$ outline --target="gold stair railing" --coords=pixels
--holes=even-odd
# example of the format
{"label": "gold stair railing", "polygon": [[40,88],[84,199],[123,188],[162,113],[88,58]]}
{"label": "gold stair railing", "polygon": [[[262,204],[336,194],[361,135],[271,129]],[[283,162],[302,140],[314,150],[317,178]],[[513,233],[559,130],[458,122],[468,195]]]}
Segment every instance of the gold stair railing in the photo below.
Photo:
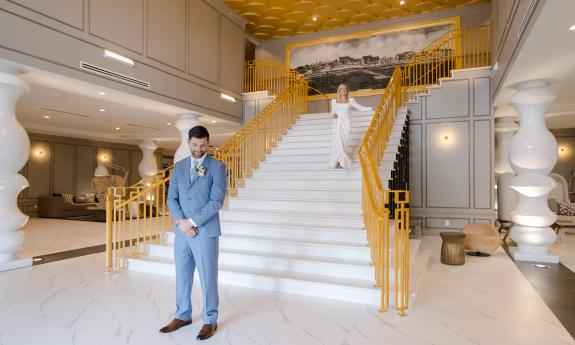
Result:
{"label": "gold stair railing", "polygon": [[[376,285],[381,288],[381,311],[387,311],[390,306],[390,265],[394,267],[394,307],[401,315],[405,315],[409,307],[410,286],[409,273],[409,190],[386,190],[382,184],[378,170],[385,153],[393,127],[396,114],[405,101],[412,100],[417,93],[425,91],[430,85],[438,84],[440,79],[450,76],[451,70],[490,66],[490,26],[475,28],[454,29],[445,34],[416,55],[403,65],[396,68],[384,92],[358,152],[362,169],[362,204],[364,223],[367,231],[372,260],[375,270]],[[393,253],[389,250],[393,245]]]}
{"label": "gold stair railing", "polygon": [[[358,152],[362,169],[362,205],[364,221],[371,250],[372,263],[375,267],[375,276],[376,286],[381,287],[381,311],[387,311],[389,307],[390,285],[390,260],[394,263],[395,308],[404,315],[408,307],[409,289],[409,192],[405,190],[387,190],[383,187],[378,170],[386,149],[388,140],[391,135],[397,111],[403,102],[401,67],[397,66],[384,92]],[[390,243],[394,239],[394,256],[390,257]],[[390,229],[395,230],[391,234]]]}
{"label": "gold stair railing", "polygon": [[[215,151],[214,157],[226,164],[229,194],[233,195],[257,165],[293,124],[307,110],[308,83],[301,75],[276,62],[247,62],[246,67],[246,92],[269,90],[276,96],[273,102],[266,107]],[[172,229],[170,214],[166,204],[166,199],[172,166],[161,171],[151,178],[142,180],[130,187],[113,187],[108,189],[106,214],[107,228],[106,243],[107,247],[106,262],[107,271],[120,270],[126,268],[127,259],[141,257],[147,254],[149,243],[158,243],[166,238],[165,232]]]}
{"label": "gold stair railing", "polygon": [[451,70],[456,69],[464,69],[489,66],[491,57],[490,50],[491,41],[490,32],[490,26],[479,26],[481,27],[463,28],[459,28],[451,30],[446,33],[410,59],[404,64],[402,72],[403,84],[406,89],[404,91],[408,93],[408,99],[413,99],[414,95],[419,92],[425,91],[429,85],[439,84],[439,80],[450,76]]}
{"label": "gold stair railing", "polygon": [[[235,195],[237,188],[242,187],[245,179],[250,176],[252,172],[263,158],[277,143],[298,118],[307,111],[308,83],[302,75],[278,63],[265,61],[260,69],[259,61],[247,63],[247,69],[257,75],[265,75],[266,78],[252,77],[246,85],[247,90],[260,91],[267,87],[278,93],[273,101],[215,151],[215,158],[223,162],[227,167],[228,191],[229,195]],[[268,75],[273,77],[267,79]]]}

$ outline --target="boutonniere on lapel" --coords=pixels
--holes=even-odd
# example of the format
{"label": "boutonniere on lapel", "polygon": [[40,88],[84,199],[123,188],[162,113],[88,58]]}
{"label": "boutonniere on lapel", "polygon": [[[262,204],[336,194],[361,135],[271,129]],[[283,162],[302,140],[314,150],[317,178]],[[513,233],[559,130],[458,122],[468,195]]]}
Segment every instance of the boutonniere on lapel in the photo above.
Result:
{"label": "boutonniere on lapel", "polygon": [[206,171],[206,167],[204,166],[200,166],[196,169],[198,169],[198,176],[201,177],[205,175]]}

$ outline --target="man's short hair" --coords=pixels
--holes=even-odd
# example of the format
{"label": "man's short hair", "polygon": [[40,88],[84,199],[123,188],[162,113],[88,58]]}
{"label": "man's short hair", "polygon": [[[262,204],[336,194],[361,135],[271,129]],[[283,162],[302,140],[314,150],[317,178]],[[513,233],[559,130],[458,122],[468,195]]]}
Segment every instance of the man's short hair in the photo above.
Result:
{"label": "man's short hair", "polygon": [[188,136],[188,140],[192,139],[190,138],[195,138],[199,139],[206,138],[209,140],[209,133],[207,129],[203,126],[199,125],[194,127],[189,130]]}

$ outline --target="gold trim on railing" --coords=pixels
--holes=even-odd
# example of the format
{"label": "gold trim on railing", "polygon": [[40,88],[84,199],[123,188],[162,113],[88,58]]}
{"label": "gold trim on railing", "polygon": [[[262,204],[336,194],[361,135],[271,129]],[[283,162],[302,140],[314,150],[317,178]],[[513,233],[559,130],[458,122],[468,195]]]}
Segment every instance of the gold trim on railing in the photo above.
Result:
{"label": "gold trim on railing", "polygon": [[[397,112],[406,100],[414,99],[417,93],[425,92],[430,85],[438,84],[441,78],[449,77],[453,69],[485,67],[490,65],[490,29],[487,27],[455,29],[447,33],[417,54],[405,64],[396,68],[385,90],[358,152],[362,169],[362,205],[364,221],[367,232],[375,274],[376,285],[381,288],[381,311],[387,311],[390,306],[390,263],[393,262],[394,272],[394,308],[405,316],[409,305],[409,190],[386,190],[382,185],[378,170],[384,155]],[[391,257],[390,243],[393,243],[393,257]]]}
{"label": "gold trim on railing", "polygon": [[215,158],[221,161],[227,166],[228,193],[233,196],[239,187],[242,187],[245,179],[250,176],[259,163],[271,150],[299,117],[307,111],[307,104],[308,84],[303,76],[273,61],[255,61],[246,63],[246,90],[261,91],[267,89],[277,93],[275,99],[249,122],[239,130],[215,151]]}

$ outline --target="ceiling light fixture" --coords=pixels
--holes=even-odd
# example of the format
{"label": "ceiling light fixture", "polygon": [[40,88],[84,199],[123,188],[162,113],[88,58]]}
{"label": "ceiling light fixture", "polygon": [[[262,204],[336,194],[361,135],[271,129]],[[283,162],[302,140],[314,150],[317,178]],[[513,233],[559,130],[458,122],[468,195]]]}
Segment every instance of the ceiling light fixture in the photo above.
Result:
{"label": "ceiling light fixture", "polygon": [[313,17],[312,18],[313,21],[317,21],[317,17],[315,16]]}
{"label": "ceiling light fixture", "polygon": [[404,2],[406,1],[402,0],[400,1],[400,5],[404,5],[406,3]]}
{"label": "ceiling light fixture", "polygon": [[170,126],[173,124],[170,122],[168,122],[167,125]]}
{"label": "ceiling light fixture", "polygon": [[108,50],[104,50],[104,57],[129,66],[132,67],[134,66],[134,61],[131,59],[123,56],[119,54]]}
{"label": "ceiling light fixture", "polygon": [[568,29],[571,31],[575,31],[575,25],[573,25]]}
{"label": "ceiling light fixture", "polygon": [[106,112],[106,109],[102,108],[100,108],[99,111],[102,112]]}
{"label": "ceiling light fixture", "polygon": [[224,93],[220,93],[221,99],[231,102],[236,102],[236,99],[233,97]]}
{"label": "ceiling light fixture", "polygon": [[211,123],[216,123],[217,121],[216,120],[212,120]]}
{"label": "ceiling light fixture", "polygon": [[116,130],[120,130],[120,127],[115,127]]}
{"label": "ceiling light fixture", "polygon": [[532,266],[536,268],[540,268],[549,269],[550,267],[546,265],[542,264],[533,264]]}
{"label": "ceiling light fixture", "polygon": [[100,92],[97,94],[102,95],[106,95],[106,93],[104,92]]}
{"label": "ceiling light fixture", "polygon": [[44,115],[45,120],[46,119],[50,119],[51,117],[48,115]]}

